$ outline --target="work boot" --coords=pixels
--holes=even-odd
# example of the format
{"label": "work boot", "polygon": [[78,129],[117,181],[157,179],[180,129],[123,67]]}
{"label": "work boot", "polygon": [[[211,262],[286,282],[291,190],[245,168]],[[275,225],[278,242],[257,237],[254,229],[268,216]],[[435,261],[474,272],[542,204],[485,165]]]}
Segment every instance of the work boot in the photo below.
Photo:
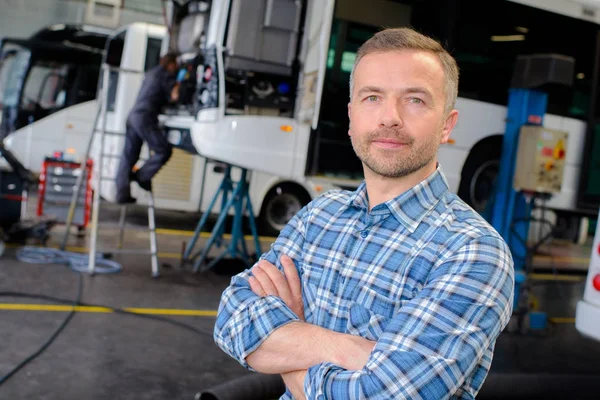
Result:
{"label": "work boot", "polygon": [[133,180],[144,190],[151,192],[152,190],[152,185],[150,180],[146,181],[142,181],[140,180],[138,175],[136,171],[134,174],[133,172]]}
{"label": "work boot", "polygon": [[121,196],[117,195],[116,198],[116,203],[121,205],[132,204],[136,203],[137,200],[131,196]]}

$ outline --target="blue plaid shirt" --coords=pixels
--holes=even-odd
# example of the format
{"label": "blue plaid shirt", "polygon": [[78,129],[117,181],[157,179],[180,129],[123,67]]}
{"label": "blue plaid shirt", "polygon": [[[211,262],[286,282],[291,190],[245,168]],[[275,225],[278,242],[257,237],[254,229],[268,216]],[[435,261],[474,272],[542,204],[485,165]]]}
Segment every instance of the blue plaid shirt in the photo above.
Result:
{"label": "blue plaid shirt", "polygon": [[[369,210],[365,183],[353,191],[331,191],[314,200],[290,221],[264,258],[282,270],[279,258],[285,253],[295,261],[301,278],[306,322],[339,332],[357,335],[377,342],[365,367],[357,371],[349,371],[331,363],[323,363],[309,368],[304,386],[307,399],[473,399],[480,389],[491,365],[496,338],[507,323],[512,312],[513,286],[513,263],[507,244],[488,223],[449,190],[440,167],[432,175],[410,190]],[[214,332],[215,342],[227,353],[249,369],[245,359],[276,329],[299,318],[276,296],[259,297],[252,292],[247,281],[250,274],[248,270],[232,278],[231,284],[223,293]],[[282,399],[292,398],[288,390]]]}

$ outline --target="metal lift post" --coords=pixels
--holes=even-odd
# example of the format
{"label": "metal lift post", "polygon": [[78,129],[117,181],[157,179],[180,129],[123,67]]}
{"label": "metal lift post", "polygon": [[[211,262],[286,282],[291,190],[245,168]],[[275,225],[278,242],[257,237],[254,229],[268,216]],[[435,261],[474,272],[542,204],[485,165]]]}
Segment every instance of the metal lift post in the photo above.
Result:
{"label": "metal lift post", "polygon": [[532,255],[527,246],[527,242],[533,203],[531,193],[516,191],[513,185],[518,152],[519,137],[521,129],[524,125],[542,125],[548,102],[548,95],[543,90],[546,85],[572,85],[574,60],[570,57],[552,54],[518,56],[509,92],[506,124],[499,170],[494,192],[484,215],[488,221],[499,233],[510,247],[515,267],[515,291],[513,307],[515,311],[519,309],[521,287],[525,283]]}

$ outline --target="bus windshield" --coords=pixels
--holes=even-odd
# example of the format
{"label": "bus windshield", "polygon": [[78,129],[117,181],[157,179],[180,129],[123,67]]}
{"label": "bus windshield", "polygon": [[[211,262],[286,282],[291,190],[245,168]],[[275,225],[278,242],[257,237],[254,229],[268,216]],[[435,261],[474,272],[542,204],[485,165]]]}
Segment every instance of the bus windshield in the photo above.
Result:
{"label": "bus windshield", "polygon": [[66,82],[68,67],[67,63],[43,60],[38,60],[32,66],[27,76],[21,100],[21,110],[34,111],[36,107],[41,110],[50,111],[64,107],[66,96]]}
{"label": "bus windshield", "polygon": [[9,134],[27,125],[68,107],[95,99],[97,88],[101,56],[101,52],[90,52],[46,42],[29,42],[24,45],[13,43],[4,43],[0,67],[0,101],[2,112],[2,119],[0,123],[0,138],[5,137]]}

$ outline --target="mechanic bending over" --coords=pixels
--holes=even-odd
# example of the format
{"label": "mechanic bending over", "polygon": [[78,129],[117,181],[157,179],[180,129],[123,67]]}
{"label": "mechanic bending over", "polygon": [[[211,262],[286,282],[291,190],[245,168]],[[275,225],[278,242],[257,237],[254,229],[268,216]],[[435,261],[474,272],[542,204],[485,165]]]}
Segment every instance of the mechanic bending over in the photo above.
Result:
{"label": "mechanic bending over", "polygon": [[488,374],[497,337],[511,317],[514,281],[512,256],[504,240],[485,220],[448,189],[447,181],[436,158],[439,145],[446,143],[459,115],[454,106],[458,88],[458,65],[439,43],[407,28],[380,31],[359,49],[350,80],[349,137],[364,169],[364,182],[354,191],[330,191],[313,200],[288,223],[271,248],[252,269],[236,275],[223,293],[214,332],[215,341],[223,350],[247,368],[261,372],[281,374],[288,388],[282,398],[337,399],[446,399],[451,398],[474,399]]}

